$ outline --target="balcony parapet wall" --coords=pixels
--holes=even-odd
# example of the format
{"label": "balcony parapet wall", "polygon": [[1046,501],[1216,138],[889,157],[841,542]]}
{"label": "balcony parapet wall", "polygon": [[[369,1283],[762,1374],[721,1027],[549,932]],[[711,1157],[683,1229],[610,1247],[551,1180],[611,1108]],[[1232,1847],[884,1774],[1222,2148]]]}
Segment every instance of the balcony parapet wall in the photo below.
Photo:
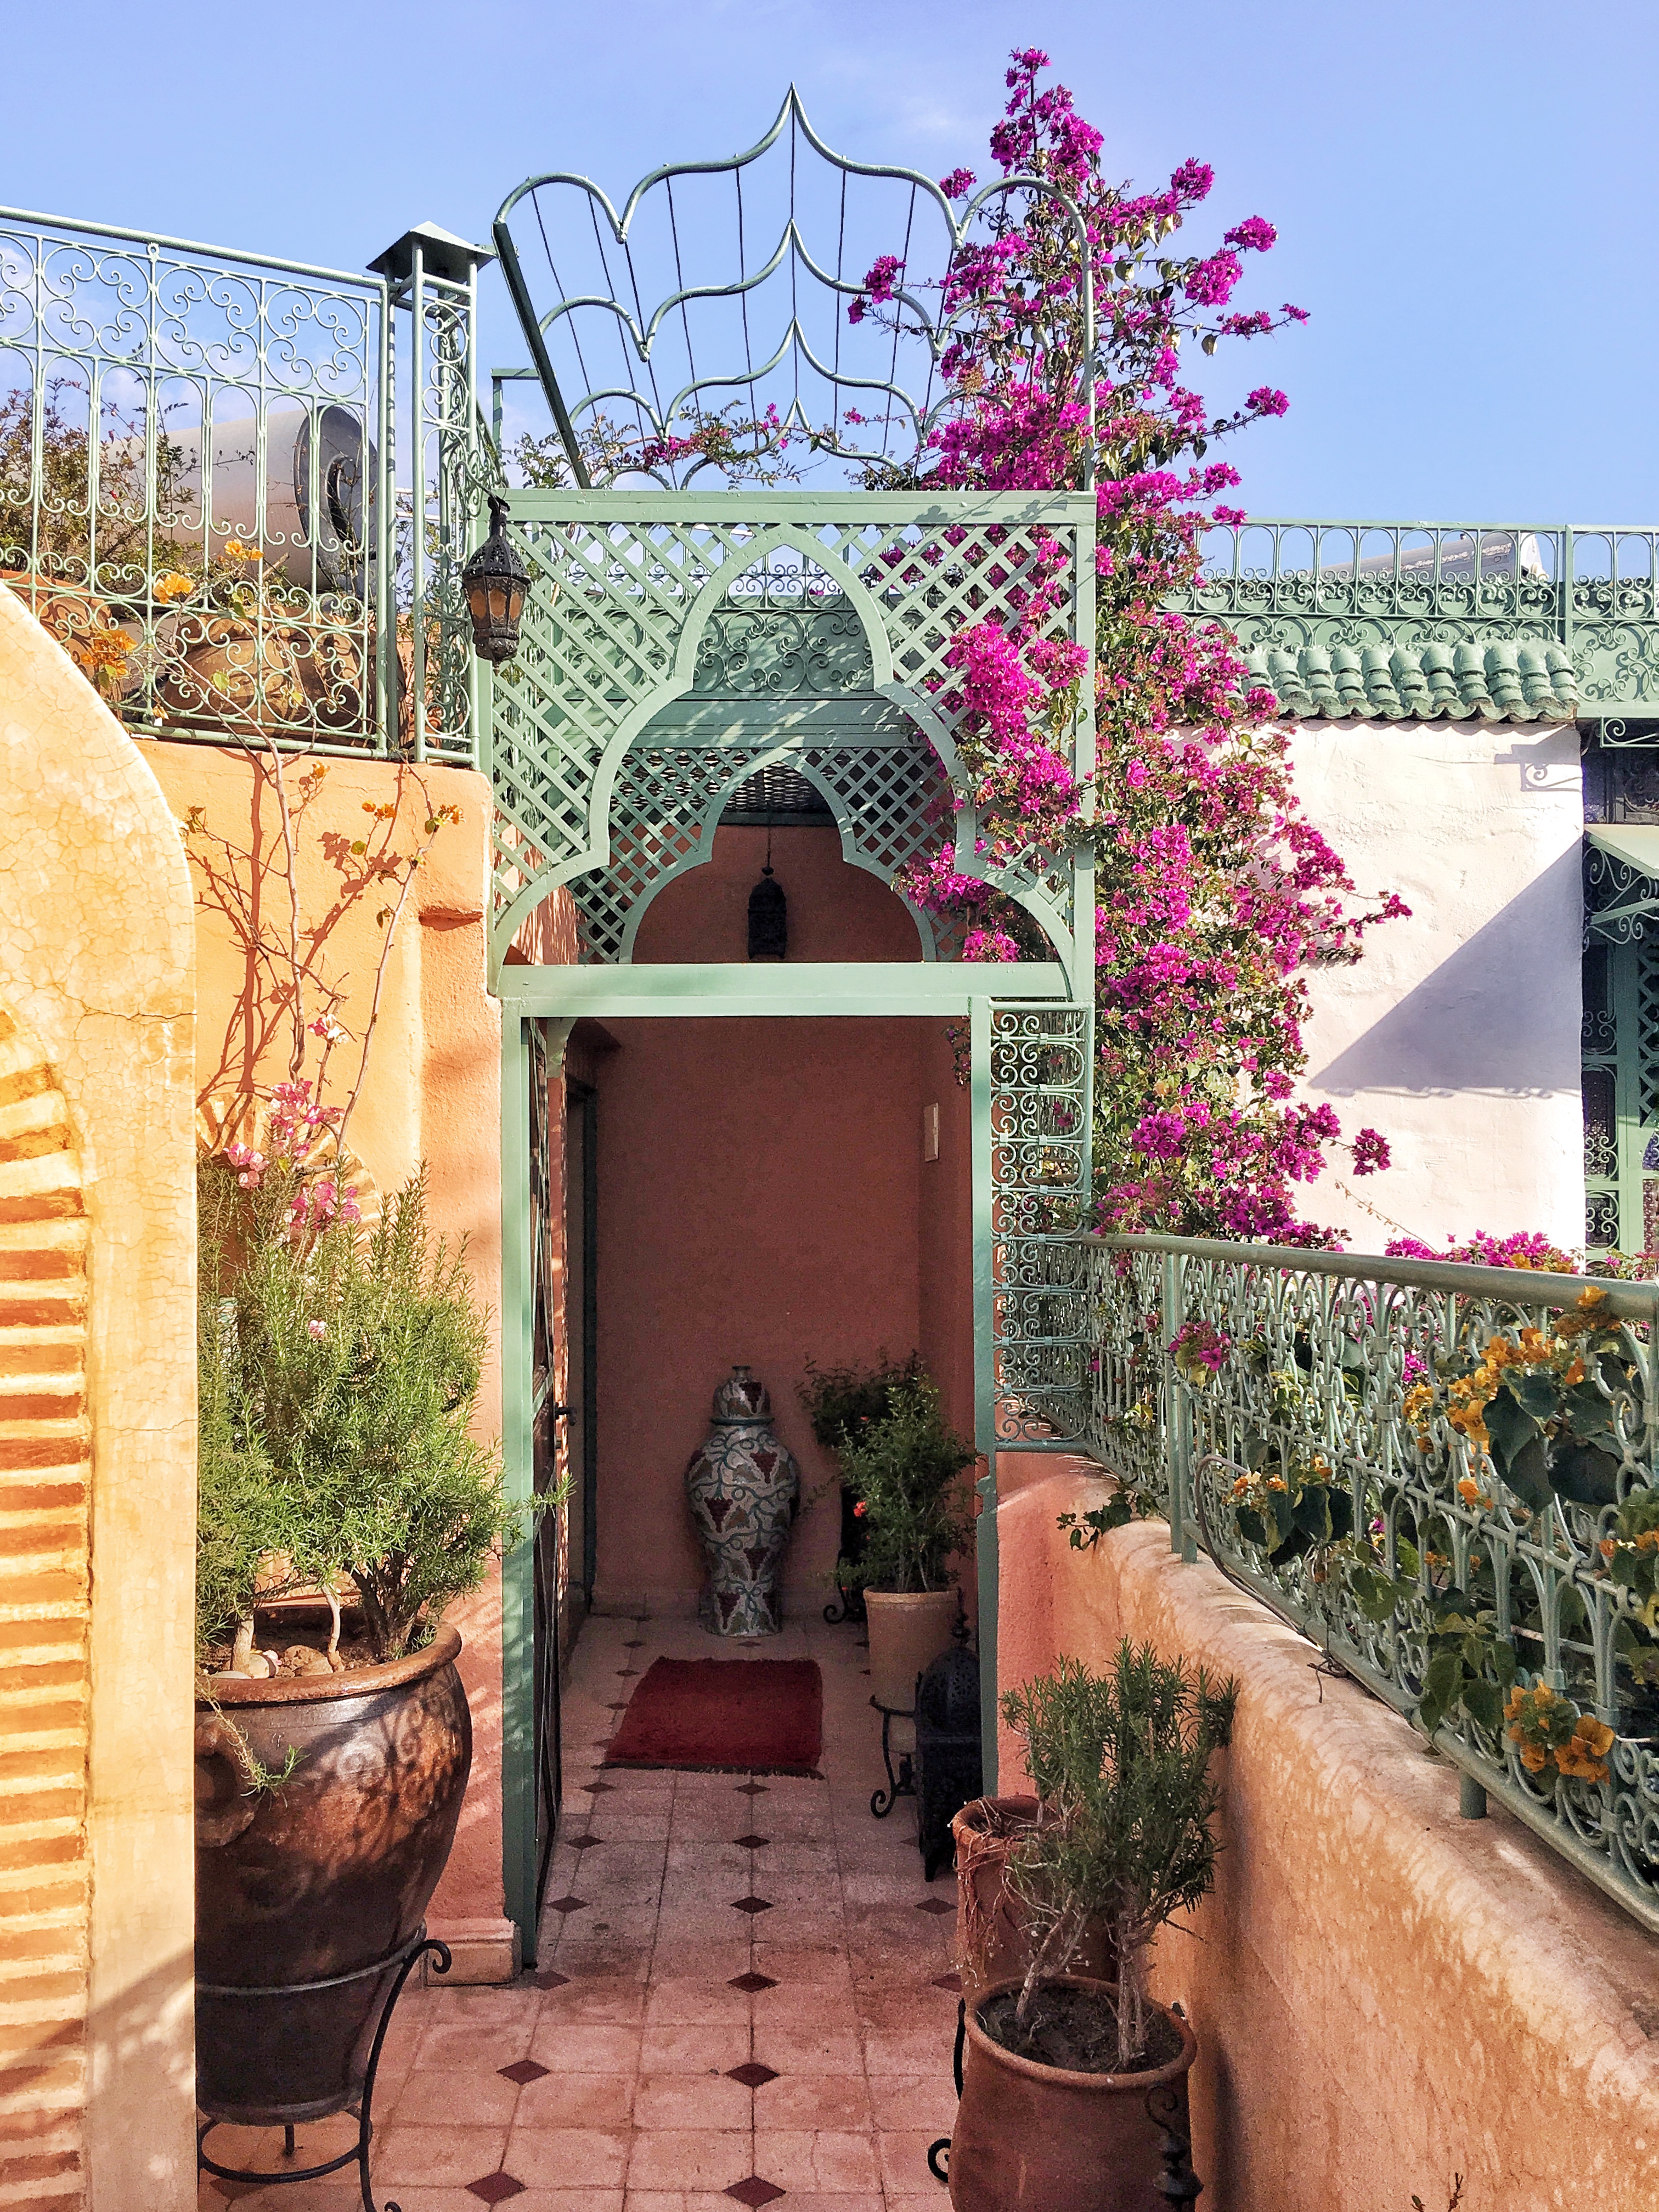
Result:
{"label": "balcony parapet wall", "polygon": [[[1100,1471],[1081,1460],[1001,1461],[1000,1681],[1016,1686],[1066,1654],[1099,1668],[1123,1635],[1237,1677],[1242,1688],[1234,1742],[1220,1759],[1223,1853],[1216,1892],[1190,1919],[1194,1942],[1171,1929],[1158,1946],[1154,1990],[1186,2007],[1200,2044],[1193,2086],[1196,2167],[1216,2201],[1240,2212],[1402,2212],[1417,2192],[1428,2208],[1443,2206],[1461,2171],[1466,2203],[1523,2212],[1594,2203],[1605,2212],[1648,2212],[1659,2185],[1659,1946],[1509,1815],[1461,1819],[1457,1769],[1429,1752],[1406,1720],[1347,1680],[1316,1674],[1316,1650],[1202,1560],[1183,1565],[1162,1521],[1129,1525],[1082,1554],[1070,1549],[1056,1517],[1102,1502]],[[1000,1787],[1024,1787],[1018,1747],[1004,1742]]]}

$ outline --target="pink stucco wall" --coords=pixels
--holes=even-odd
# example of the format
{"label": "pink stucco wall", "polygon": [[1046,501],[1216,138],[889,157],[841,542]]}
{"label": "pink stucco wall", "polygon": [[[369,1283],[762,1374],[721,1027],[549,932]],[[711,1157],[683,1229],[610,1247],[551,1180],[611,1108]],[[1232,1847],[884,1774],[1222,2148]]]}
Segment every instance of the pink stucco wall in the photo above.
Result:
{"label": "pink stucco wall", "polygon": [[[606,1022],[617,1046],[599,1066],[599,1334],[598,1602],[689,1612],[702,1582],[702,1564],[683,1501],[683,1469],[706,1428],[711,1392],[737,1360],[753,1366],[771,1389],[778,1431],[800,1459],[809,1504],[793,1540],[784,1579],[787,1611],[801,1618],[826,1602],[840,1528],[832,1467],[811,1438],[795,1393],[809,1355],[824,1365],[921,1348],[963,1425],[972,1419],[968,1252],[953,1249],[969,1206],[966,1094],[956,1089],[942,1023],[838,1018],[764,1020],[655,1018]],[[788,897],[790,961],[918,959],[921,945],[902,902],[875,878],[842,862],[834,831],[789,829],[773,834],[773,865]],[[659,893],[641,927],[636,961],[745,959],[747,900],[766,854],[764,830],[720,830],[713,860]],[[940,1104],[940,1159],[922,1161],[922,1108]]]}
{"label": "pink stucco wall", "polygon": [[[1216,1889],[1182,1932],[1161,1937],[1153,1981],[1158,1995],[1183,2002],[1200,2040],[1193,2086],[1196,2164],[1206,2196],[1231,2212],[1407,2212],[1414,2193],[1439,2212],[1459,2171],[1469,2212],[1547,2212],[1594,2204],[1600,2212],[1647,2212],[1659,2190],[1659,1944],[1510,1816],[1462,1820],[1455,1771],[1428,1753],[1405,1720],[1348,1681],[1315,1674],[1316,1650],[1206,1563],[1182,1565],[1162,1522],[1132,1525],[1079,1555],[1055,1527],[1057,1514],[1099,1502],[1103,1487],[1079,1462],[1005,1462],[998,1674],[1005,1688],[1043,1670],[1061,1653],[1101,1667],[1123,1635],[1237,1677],[1241,1691],[1233,1744],[1217,1759],[1223,1851]],[[1001,1789],[1020,1787],[1018,1749],[1004,1743]]]}
{"label": "pink stucco wall", "polygon": [[[489,793],[486,780],[469,771],[335,758],[317,796],[305,807],[296,838],[303,927],[328,971],[351,979],[341,1018],[355,1036],[362,1036],[383,939],[376,917],[382,896],[352,893],[358,873],[349,844],[364,835],[364,805],[397,805],[396,849],[412,852],[434,808],[453,805],[460,817],[437,836],[392,946],[364,1085],[348,1139],[383,1192],[427,1164],[433,1229],[453,1241],[465,1237],[477,1295],[500,1314],[500,1012],[487,990],[485,927]],[[456,1946],[458,1974],[483,1979],[511,1969],[511,1930],[504,1918],[501,1834],[501,1629],[498,1576],[451,1612],[465,1638],[461,1668],[474,1717],[474,1765],[453,1851],[430,1911],[433,1928]],[[201,1096],[232,1094],[286,1079],[288,1034],[277,994],[282,972],[252,957],[240,931],[199,864],[192,869],[196,895],[198,1087]],[[176,817],[200,806],[210,832],[244,856],[238,867],[281,872],[283,845],[267,760],[244,748],[149,741],[140,748]],[[495,1439],[501,1426],[495,1326],[475,1424],[481,1438]],[[356,1056],[345,1052],[334,1061],[327,1096],[337,1104],[349,1092]],[[300,762],[287,763],[290,805],[298,810]],[[278,884],[267,875],[263,890],[283,921]]]}

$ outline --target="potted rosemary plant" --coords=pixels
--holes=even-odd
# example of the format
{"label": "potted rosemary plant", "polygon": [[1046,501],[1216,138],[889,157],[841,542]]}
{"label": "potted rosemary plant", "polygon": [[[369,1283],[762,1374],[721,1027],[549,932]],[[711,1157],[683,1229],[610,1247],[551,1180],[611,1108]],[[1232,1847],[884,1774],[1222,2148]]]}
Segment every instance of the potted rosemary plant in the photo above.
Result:
{"label": "potted rosemary plant", "polygon": [[810,1373],[803,1395],[819,1439],[835,1452],[863,1541],[860,1558],[839,1562],[836,1577],[843,1589],[862,1589],[866,1609],[873,1694],[880,1706],[905,1713],[913,1707],[916,1677],[933,1658],[950,1647],[960,1607],[951,1559],[971,1543],[972,1526],[960,1498],[959,1477],[975,1460],[974,1446],[945,1421],[937,1387],[915,1358],[900,1364],[884,1362],[871,1375],[854,1369]]}
{"label": "potted rosemary plant", "polygon": [[[1023,1741],[1039,1808],[1035,1826],[1008,1850],[1005,1878],[1026,1920],[1031,1954],[1024,1975],[995,1980],[969,1994],[962,2100],[951,2151],[951,2197],[957,2212],[1031,2212],[1062,2204],[1071,2212],[1135,2212],[1156,2200],[1161,2109],[1170,2111],[1197,2051],[1187,2021],[1147,1995],[1149,1955],[1158,1929],[1209,1891],[1218,1848],[1212,1826],[1218,1799],[1209,1762],[1230,1738],[1236,1690],[1125,1640],[1101,1676],[1071,1658],[1003,1698],[1005,1719]],[[1091,1924],[1104,1922],[1118,1960],[1115,1985],[1072,1971]]]}
{"label": "potted rosemary plant", "polygon": [[471,1723],[456,1662],[461,1639],[441,1615],[521,1529],[524,1514],[505,1497],[500,1457],[469,1436],[487,1335],[459,1252],[429,1237],[423,1171],[393,1196],[372,1230],[361,1224],[313,1125],[289,1097],[269,1157],[238,1144],[203,1161],[200,1175],[197,2035],[200,2104],[210,2118],[254,2125],[318,2117],[361,2096],[373,2031],[448,1856],[470,1767]]}

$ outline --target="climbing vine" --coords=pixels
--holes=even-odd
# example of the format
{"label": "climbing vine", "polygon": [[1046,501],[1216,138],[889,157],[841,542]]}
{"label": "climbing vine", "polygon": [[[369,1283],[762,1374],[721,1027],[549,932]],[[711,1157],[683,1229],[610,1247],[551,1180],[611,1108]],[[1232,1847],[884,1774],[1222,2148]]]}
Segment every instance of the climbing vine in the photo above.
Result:
{"label": "climbing vine", "polygon": [[[1291,1187],[1317,1176],[1339,1144],[1358,1176],[1388,1166],[1388,1144],[1370,1128],[1346,1141],[1331,1107],[1297,1099],[1310,969],[1358,960],[1370,927],[1408,911],[1394,895],[1363,900],[1342,861],[1300,811],[1276,699],[1255,688],[1225,631],[1166,611],[1164,602],[1197,574],[1203,527],[1243,519],[1222,501],[1240,479],[1212,449],[1245,426],[1285,412],[1285,393],[1263,383],[1231,411],[1218,412],[1182,379],[1182,362],[1306,319],[1300,307],[1234,308],[1247,266],[1274,245],[1273,226],[1257,216],[1237,222],[1210,252],[1180,252],[1175,240],[1211,192],[1210,167],[1186,161],[1162,190],[1139,195],[1103,173],[1101,139],[1034,48],[1012,56],[1006,113],[990,137],[1000,175],[1035,175],[1059,191],[993,197],[938,284],[954,338],[940,362],[953,397],[919,472],[944,489],[1076,489],[1092,427],[1097,468],[1096,726],[1098,765],[1092,791],[1079,787],[1061,750],[1084,658],[1050,635],[1060,570],[1034,564],[1013,625],[964,629],[952,652],[965,759],[977,782],[985,862],[1086,845],[1097,866],[1097,1211],[1101,1226],[1330,1244],[1338,1233],[1297,1219]],[[1038,951],[1028,917],[940,853],[914,867],[904,887],[924,907],[966,920],[969,957],[1010,962]],[[848,314],[906,328],[911,276],[891,254],[874,263]],[[1083,253],[1092,267],[1096,327],[1092,415],[1084,398]],[[947,196],[966,201],[977,179],[964,168],[941,181]]]}

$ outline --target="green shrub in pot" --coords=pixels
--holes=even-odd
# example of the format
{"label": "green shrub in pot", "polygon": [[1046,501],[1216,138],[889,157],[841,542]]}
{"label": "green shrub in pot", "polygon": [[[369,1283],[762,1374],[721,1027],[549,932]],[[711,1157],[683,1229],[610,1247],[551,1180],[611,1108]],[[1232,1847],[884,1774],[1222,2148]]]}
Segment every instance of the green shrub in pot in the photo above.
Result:
{"label": "green shrub in pot", "polygon": [[287,2123],[361,2105],[375,2024],[410,1950],[452,1844],[471,1764],[471,1719],[457,1664],[461,1640],[442,1613],[526,1527],[526,1511],[507,1497],[500,1455],[470,1437],[488,1328],[466,1278],[464,1252],[431,1237],[423,1173],[396,1194],[374,1226],[359,1225],[330,1173],[236,1146],[204,1163],[198,1184],[201,1249],[197,1798],[198,2100],[211,2118],[252,2127]]}
{"label": "green shrub in pot", "polygon": [[939,1392],[914,1355],[902,1364],[884,1360],[874,1370],[811,1370],[803,1395],[818,1439],[834,1451],[863,1537],[860,1555],[839,1561],[836,1578],[842,1589],[863,1589],[869,1631],[872,1693],[884,1708],[903,1711],[911,1707],[917,1674],[949,1644],[959,1611],[952,1559],[970,1547],[973,1533],[959,1480],[977,1455],[970,1441],[954,1431],[945,1419]]}
{"label": "green shrub in pot", "polygon": [[[1125,2206],[1155,2201],[1162,2136],[1158,2112],[1173,2122],[1197,2045],[1185,2019],[1151,2000],[1146,1985],[1151,1949],[1159,1928],[1210,1890],[1218,1848],[1212,1825],[1219,1800],[1210,1761],[1231,1737],[1237,1686],[1123,1640],[1103,1674],[1069,1657],[1003,1698],[1004,1719],[1022,1741],[1039,1807],[1036,1825],[1009,1849],[1003,1879],[1024,1921],[1032,1948],[1026,1972],[975,1991],[968,2021],[963,2093],[951,2154],[951,2197],[957,2212],[1005,2212],[1010,2205]],[[1110,1930],[1119,1976],[1115,1986],[1071,1971],[1093,1925]]]}

